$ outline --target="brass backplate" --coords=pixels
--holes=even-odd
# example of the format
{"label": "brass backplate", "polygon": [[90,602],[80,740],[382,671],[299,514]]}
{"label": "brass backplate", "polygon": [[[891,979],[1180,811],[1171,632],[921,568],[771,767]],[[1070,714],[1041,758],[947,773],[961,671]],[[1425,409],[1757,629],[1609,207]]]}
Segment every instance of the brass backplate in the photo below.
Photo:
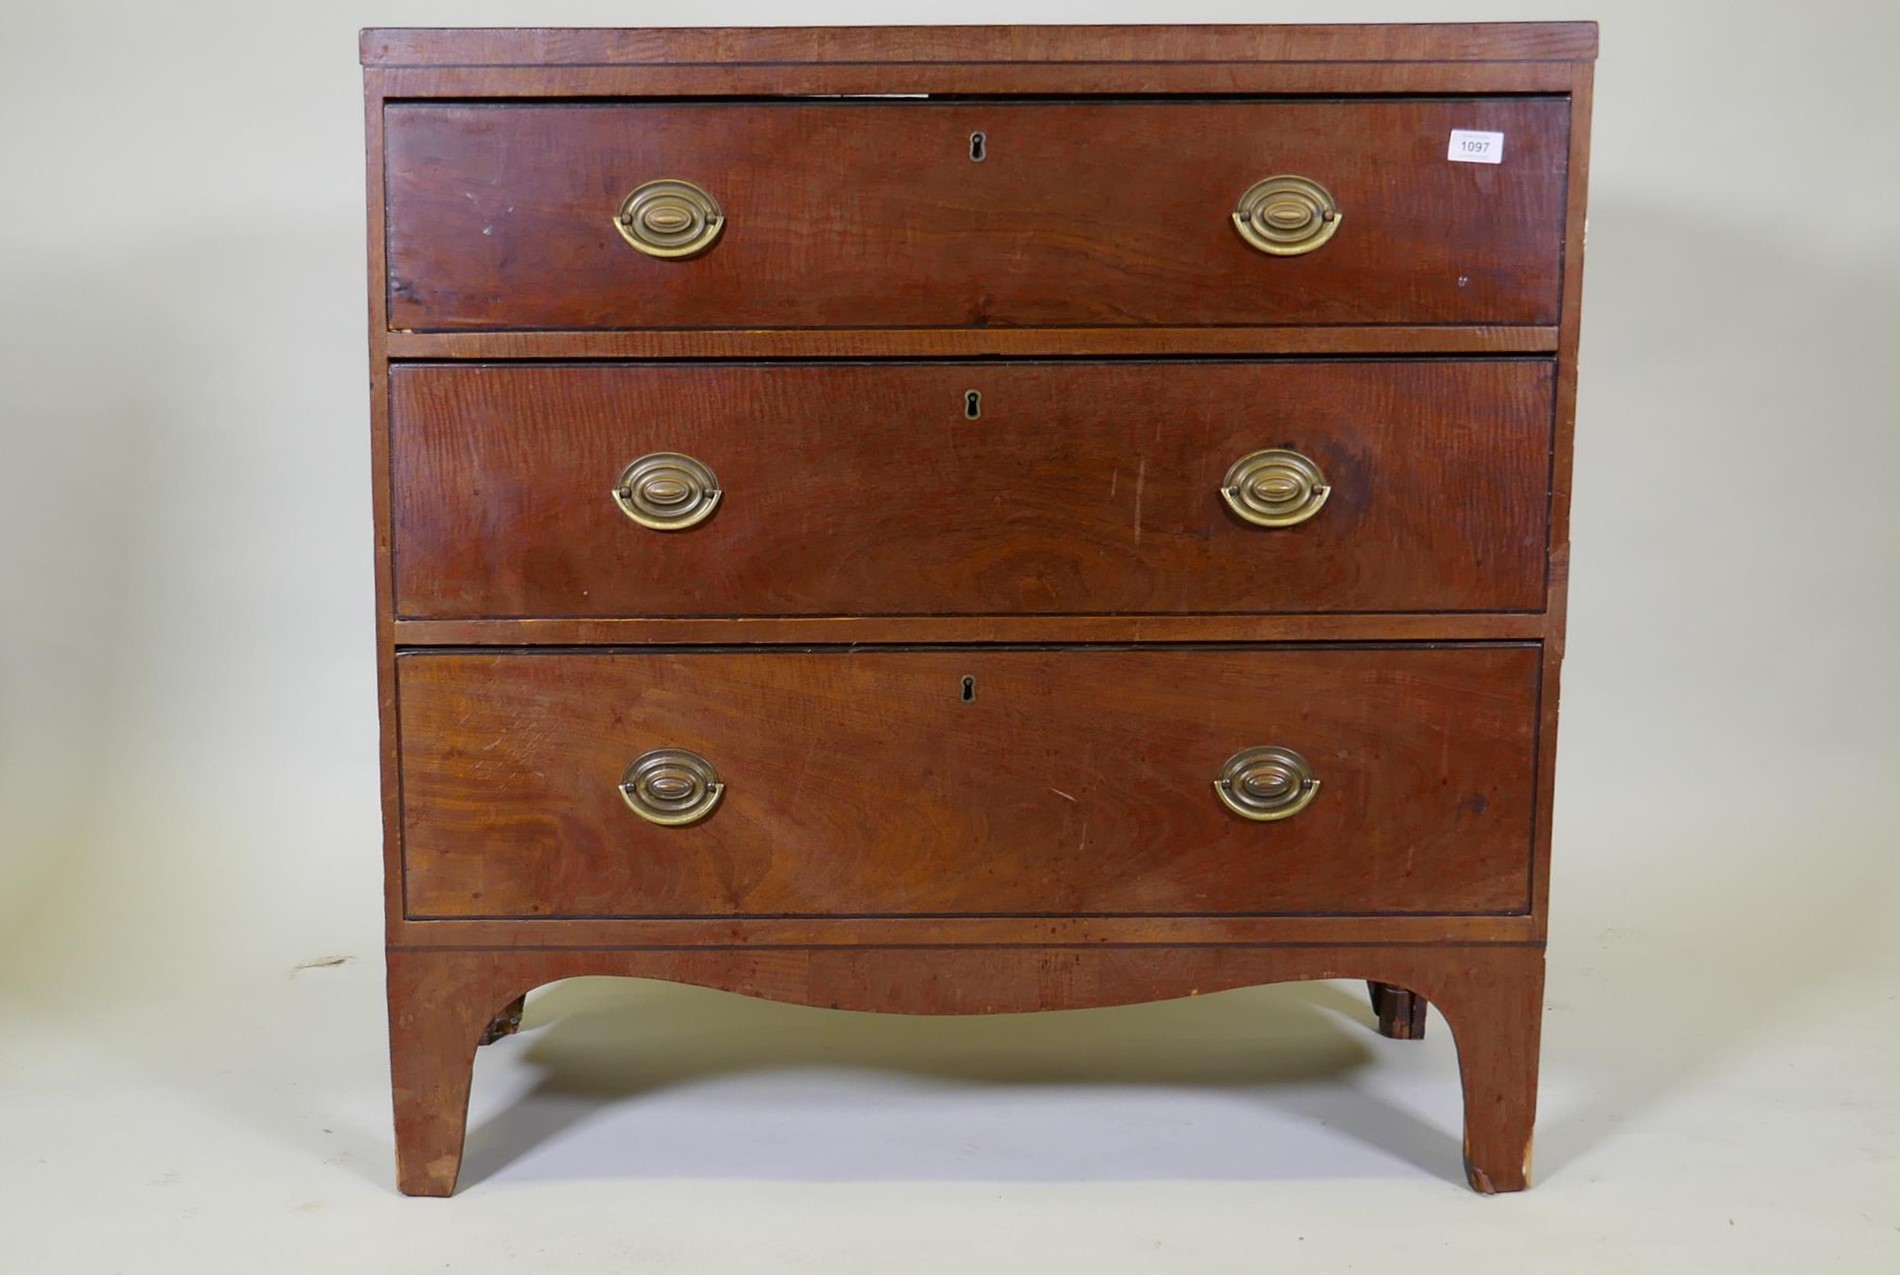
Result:
{"label": "brass backplate", "polygon": [[1240,198],[1232,215],[1235,227],[1245,242],[1264,253],[1280,256],[1300,255],[1317,249],[1332,239],[1343,218],[1331,193],[1316,181],[1296,175],[1275,175],[1255,183]]}
{"label": "brass backplate", "polygon": [[725,216],[718,202],[704,189],[684,179],[661,179],[641,184],[623,199],[614,218],[615,227],[629,244],[649,256],[665,259],[686,259],[704,252],[713,246],[724,228]]}

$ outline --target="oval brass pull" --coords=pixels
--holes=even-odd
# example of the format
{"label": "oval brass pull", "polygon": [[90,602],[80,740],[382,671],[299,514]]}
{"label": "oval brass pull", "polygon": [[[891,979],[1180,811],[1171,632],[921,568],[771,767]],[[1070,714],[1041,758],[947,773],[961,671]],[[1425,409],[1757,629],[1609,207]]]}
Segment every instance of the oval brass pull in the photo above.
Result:
{"label": "oval brass pull", "polygon": [[1267,449],[1244,456],[1231,466],[1222,480],[1221,495],[1231,510],[1239,517],[1258,526],[1283,527],[1298,524],[1314,516],[1328,499],[1331,489],[1318,465],[1306,455],[1287,449]]}
{"label": "oval brass pull", "polygon": [[1315,181],[1295,175],[1275,175],[1257,182],[1242,195],[1232,216],[1240,236],[1253,248],[1274,255],[1295,255],[1311,252],[1324,245],[1336,232],[1343,218],[1331,193]]}
{"label": "oval brass pull", "polygon": [[1321,786],[1306,758],[1294,750],[1276,746],[1247,748],[1229,758],[1214,786],[1218,798],[1232,812],[1251,821],[1274,821],[1289,818],[1308,807]]}
{"label": "oval brass pull", "polygon": [[723,797],[724,787],[712,765],[700,755],[683,749],[662,749],[645,752],[629,766],[618,787],[627,805],[643,819],[660,826],[684,826],[699,822],[711,814]]}
{"label": "oval brass pull", "polygon": [[695,526],[710,517],[723,495],[713,471],[701,461],[680,453],[662,452],[642,456],[625,469],[611,495],[623,514],[642,526],[661,531],[681,530]]}
{"label": "oval brass pull", "polygon": [[643,183],[622,200],[613,222],[624,239],[643,254],[664,259],[686,259],[708,250],[720,236],[725,222],[724,212],[709,193],[691,182],[679,179],[663,179]]}

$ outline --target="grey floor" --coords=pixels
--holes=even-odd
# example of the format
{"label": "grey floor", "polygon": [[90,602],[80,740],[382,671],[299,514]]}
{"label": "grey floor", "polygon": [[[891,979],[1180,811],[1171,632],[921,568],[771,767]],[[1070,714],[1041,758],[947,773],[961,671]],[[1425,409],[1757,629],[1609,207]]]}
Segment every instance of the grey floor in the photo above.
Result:
{"label": "grey floor", "polygon": [[164,1002],[131,997],[77,1014],[59,1000],[14,1000],[0,1057],[0,1167],[13,1269],[36,1271],[827,1271],[1437,1271],[1892,1271],[1900,1268],[1900,1099],[1894,1082],[1900,960],[1849,947],[1852,960],[1788,969],[1738,947],[1729,978],[1670,979],[1672,935],[1639,927],[1561,938],[1552,962],[1535,1189],[1517,1197],[1477,1198],[1460,1180],[1455,1058],[1441,1019],[1421,1044],[1378,1038],[1357,984],[1296,984],[1123,1009],[981,1019],[910,1019],[804,1009],[652,983],[577,979],[531,997],[523,1033],[481,1052],[462,1190],[453,1201],[407,1200],[393,1193],[377,958],[231,973]]}

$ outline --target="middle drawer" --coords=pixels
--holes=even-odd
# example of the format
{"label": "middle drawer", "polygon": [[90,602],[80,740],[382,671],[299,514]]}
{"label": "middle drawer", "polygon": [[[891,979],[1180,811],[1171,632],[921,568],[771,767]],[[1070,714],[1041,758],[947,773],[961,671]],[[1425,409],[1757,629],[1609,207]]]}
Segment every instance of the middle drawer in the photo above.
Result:
{"label": "middle drawer", "polygon": [[1548,359],[749,365],[402,365],[390,373],[395,588],[398,614],[419,617],[1369,612],[1539,610],[1543,601],[1554,368]]}

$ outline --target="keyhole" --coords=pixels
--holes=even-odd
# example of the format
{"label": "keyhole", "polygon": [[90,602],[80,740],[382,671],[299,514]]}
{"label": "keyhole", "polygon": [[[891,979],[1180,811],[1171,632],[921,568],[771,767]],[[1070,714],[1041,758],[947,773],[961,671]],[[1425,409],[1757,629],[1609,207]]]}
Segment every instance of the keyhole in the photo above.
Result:
{"label": "keyhole", "polygon": [[972,162],[983,162],[986,157],[986,134],[981,130],[973,132],[970,136],[969,156]]}
{"label": "keyhole", "polygon": [[961,679],[961,688],[960,692],[962,701],[966,703],[973,702],[975,698],[975,678],[967,675]]}
{"label": "keyhole", "polygon": [[964,411],[967,419],[974,420],[979,418],[981,414],[981,395],[979,391],[970,390],[966,392],[964,403]]}

